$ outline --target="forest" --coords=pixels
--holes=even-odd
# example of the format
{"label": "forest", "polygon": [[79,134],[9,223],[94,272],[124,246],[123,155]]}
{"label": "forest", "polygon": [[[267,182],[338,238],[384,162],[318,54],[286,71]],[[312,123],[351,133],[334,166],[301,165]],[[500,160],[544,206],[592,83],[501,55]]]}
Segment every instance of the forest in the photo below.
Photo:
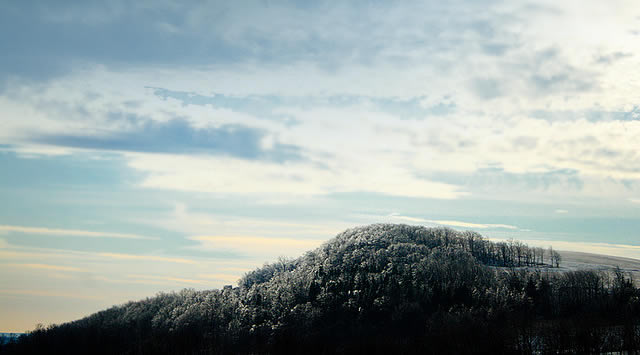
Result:
{"label": "forest", "polygon": [[344,231],[318,248],[295,259],[282,258],[244,275],[235,287],[204,291],[186,289],[112,307],[76,321],[57,325],[40,326],[15,341],[0,347],[0,354],[231,354],[275,354],[392,353],[459,354],[464,353],[535,354],[632,352],[640,350],[640,292],[631,277],[620,271],[555,271],[562,261],[559,252],[530,247],[518,241],[492,242],[475,232],[392,224],[377,224]]}

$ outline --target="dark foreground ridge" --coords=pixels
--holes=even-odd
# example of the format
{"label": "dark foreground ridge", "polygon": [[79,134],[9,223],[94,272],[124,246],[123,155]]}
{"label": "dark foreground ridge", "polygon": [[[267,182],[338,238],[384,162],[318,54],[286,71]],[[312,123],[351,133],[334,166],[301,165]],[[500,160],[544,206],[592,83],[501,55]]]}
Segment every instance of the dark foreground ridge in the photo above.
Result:
{"label": "dark foreground ridge", "polygon": [[640,293],[628,276],[619,271],[609,273],[593,271],[549,272],[560,261],[557,255],[516,242],[493,243],[472,232],[458,232],[450,229],[384,224],[347,230],[317,249],[293,260],[282,259],[246,274],[235,288],[206,291],[184,290],[178,293],[163,293],[151,298],[113,307],[74,322],[37,329],[0,349],[7,354],[119,354],[340,353],[456,353],[599,353],[640,350]]}

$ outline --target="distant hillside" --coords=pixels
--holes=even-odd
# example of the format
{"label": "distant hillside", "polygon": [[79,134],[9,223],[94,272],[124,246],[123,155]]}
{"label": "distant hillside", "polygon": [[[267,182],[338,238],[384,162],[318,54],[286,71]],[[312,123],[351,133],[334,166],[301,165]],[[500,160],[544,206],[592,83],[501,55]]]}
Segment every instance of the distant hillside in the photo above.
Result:
{"label": "distant hillside", "polygon": [[624,272],[627,276],[632,278],[636,287],[640,286],[640,260],[622,257],[606,255],[567,251],[560,251],[562,258],[562,264],[558,271],[594,270],[607,271],[613,271],[617,268]]}
{"label": "distant hillside", "polygon": [[113,307],[74,322],[36,330],[16,344],[2,347],[5,353],[184,354],[271,353],[456,353],[597,353],[640,349],[640,292],[624,272],[585,271],[547,272],[562,261],[557,253],[527,246],[516,241],[494,243],[473,232],[458,232],[450,229],[381,224],[347,230],[317,249],[293,260],[281,259],[246,274],[235,288],[206,291],[183,290]]}

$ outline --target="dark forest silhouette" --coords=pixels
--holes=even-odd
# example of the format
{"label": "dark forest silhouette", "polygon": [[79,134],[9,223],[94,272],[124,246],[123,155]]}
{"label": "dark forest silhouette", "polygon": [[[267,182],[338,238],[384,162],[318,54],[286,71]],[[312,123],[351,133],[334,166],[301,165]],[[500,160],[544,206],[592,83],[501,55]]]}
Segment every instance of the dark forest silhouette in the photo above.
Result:
{"label": "dark forest silhouette", "polygon": [[2,353],[17,354],[33,353],[64,354],[74,353],[111,354],[332,353],[554,353],[596,353],[640,350],[640,293],[629,276],[617,269],[612,272],[592,271],[549,272],[562,261],[558,252],[529,247],[519,241],[491,242],[474,232],[459,232],[452,229],[380,224],[346,230],[319,248],[296,259],[282,259],[245,274],[237,287],[206,291],[183,290],[177,293],[161,293],[154,297],[113,307],[73,322],[36,329],[16,342],[1,347]]}

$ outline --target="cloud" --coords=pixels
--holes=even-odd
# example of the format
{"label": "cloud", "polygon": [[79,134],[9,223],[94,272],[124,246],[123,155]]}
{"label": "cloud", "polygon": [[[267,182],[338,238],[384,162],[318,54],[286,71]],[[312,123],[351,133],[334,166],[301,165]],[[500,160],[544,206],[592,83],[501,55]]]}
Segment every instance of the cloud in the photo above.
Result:
{"label": "cloud", "polygon": [[428,223],[429,221],[425,219],[421,218],[406,216],[401,215],[397,213],[393,213],[389,215],[386,217],[390,217],[394,219],[400,220],[417,223]]}
{"label": "cloud", "polygon": [[[398,7],[371,7],[364,9],[366,16],[359,17],[367,22],[354,27],[351,17],[363,11],[363,7],[352,4],[332,5],[327,3],[315,5],[269,4],[254,4],[207,2],[182,6],[178,9],[168,3],[157,3],[152,13],[143,5],[121,3],[116,6],[106,6],[101,4],[49,6],[45,4],[25,4],[6,7],[0,19],[2,34],[13,28],[30,28],[13,36],[9,45],[0,48],[6,54],[0,62],[5,77],[18,75],[32,79],[47,79],[66,74],[78,63],[96,63],[117,68],[125,64],[137,66],[175,66],[233,65],[240,62],[257,61],[263,64],[286,65],[318,57],[325,68],[337,67],[348,58],[342,55],[345,48],[352,48],[351,61],[363,62],[373,57],[401,53],[406,43],[413,41],[390,30],[399,25],[398,18],[414,24],[419,20],[416,16],[402,16]],[[428,31],[434,33],[447,22],[442,17],[450,11],[446,6],[432,6],[426,10],[422,4],[408,4],[416,13],[429,14],[430,23],[438,23]],[[374,43],[385,40],[403,45],[388,53]],[[447,15],[448,20],[459,25],[465,25],[467,16]],[[48,62],[38,64],[33,58],[48,57]],[[376,31],[366,30],[376,23],[380,29]],[[429,50],[441,47],[438,43],[429,44]],[[360,41],[368,36],[372,41]]]}
{"label": "cloud", "polygon": [[88,231],[84,230],[64,229],[56,229],[41,227],[30,227],[6,225],[0,225],[0,232],[11,232],[29,234],[35,234],[59,236],[87,237],[94,238],[109,238],[132,239],[138,239],[155,240],[159,238],[143,236],[134,234]]}
{"label": "cloud", "polygon": [[465,222],[461,221],[449,220],[428,220],[428,222],[433,223],[451,226],[469,228],[474,228],[485,229],[490,228],[509,229],[514,230],[519,228],[513,225],[501,224],[484,224]]}
{"label": "cloud", "polygon": [[[214,273],[210,273],[208,274],[198,274],[197,276],[203,279],[212,280],[222,281],[230,283],[236,283],[239,278],[240,278],[241,274],[236,274]],[[242,269],[242,273],[252,271],[249,269]]]}
{"label": "cloud", "polygon": [[488,100],[496,98],[502,96],[502,92],[501,85],[499,81],[495,79],[475,79],[472,85],[474,93],[480,98],[484,100]]}
{"label": "cloud", "polygon": [[43,270],[58,271],[82,272],[86,272],[87,271],[76,267],[66,266],[55,265],[43,264],[34,263],[26,264],[5,264],[5,265],[18,268],[39,269]]}
{"label": "cloud", "polygon": [[435,224],[456,227],[479,229],[505,229],[516,230],[519,228],[513,225],[503,224],[487,224],[467,222],[462,221],[450,220],[433,220],[400,215],[395,213],[394,213],[387,216],[393,219],[407,221],[415,223],[422,223]]}
{"label": "cloud", "polygon": [[[456,85],[461,79],[473,78],[479,71],[498,81],[533,78],[531,66],[517,66],[537,59],[530,53],[555,43],[558,47],[567,48],[567,58],[559,56],[552,59],[572,63],[589,49],[599,49],[597,53],[617,53],[627,36],[612,36],[625,31],[635,22],[631,11],[622,15],[603,8],[597,16],[571,3],[540,5],[549,11],[534,11],[526,4],[493,1],[444,3],[416,1],[373,5],[360,2],[344,4],[321,2],[309,6],[296,3],[271,4],[207,2],[176,7],[164,2],[157,4],[151,13],[145,5],[131,3],[115,6],[66,4],[54,7],[43,4],[24,4],[7,6],[0,21],[4,34],[13,28],[31,28],[4,41],[3,74],[38,79],[48,79],[70,74],[76,67],[101,66],[115,70],[152,67],[157,77],[161,76],[159,68],[195,68],[208,70],[223,67],[224,71],[204,87],[229,85],[230,71],[245,72],[249,83],[240,83],[247,91],[267,86],[278,87],[280,82],[269,81],[251,69],[262,67],[280,77],[283,69],[303,65],[318,69],[318,73],[325,77],[354,73],[363,80],[357,81],[350,77],[344,79],[346,85],[330,87],[346,90],[359,86],[385,95],[384,86],[410,87],[415,91],[429,91],[423,84],[429,78],[430,86],[441,87],[443,75],[457,90],[470,88]],[[304,93],[303,88],[315,88],[320,92],[328,90],[325,85],[319,85],[308,77],[297,75],[289,87],[295,95]],[[536,72],[544,80],[559,74],[545,68]],[[363,71],[367,66],[380,75],[379,85],[370,85],[375,76]],[[571,22],[567,35],[549,29]],[[587,26],[599,35],[580,36]],[[32,58],[49,58],[45,64]],[[391,72],[399,79],[390,82]],[[573,80],[585,78],[569,75]],[[180,85],[185,80],[172,81]]]}
{"label": "cloud", "polygon": [[147,220],[142,222],[158,227],[186,234],[197,235],[206,235],[214,231],[222,235],[255,235],[263,237],[279,237],[288,236],[315,239],[329,238],[350,227],[349,222],[337,222],[333,220],[324,220],[312,217],[308,219],[299,219],[293,222],[287,218],[277,219],[279,218],[255,217],[239,215],[231,216],[225,213],[219,214],[193,211],[185,203],[176,203],[172,212],[159,220]]}
{"label": "cloud", "polygon": [[223,195],[248,195],[284,198],[300,196],[319,196],[341,192],[361,191],[400,196],[448,199],[454,199],[467,194],[455,185],[430,181],[412,176],[411,171],[406,168],[390,165],[384,169],[371,157],[361,159],[350,166],[347,162],[337,161],[329,168],[308,162],[294,162],[284,165],[259,161],[249,161],[227,157],[184,157],[172,155],[147,155],[137,154],[130,156],[129,166],[137,170],[147,172],[146,176],[140,185],[147,188],[211,192]]}
{"label": "cloud", "polygon": [[[441,172],[429,173],[426,177],[436,181],[444,181],[462,186],[465,190],[472,191],[474,196],[480,198],[493,198],[500,196],[516,198],[516,196],[523,199],[531,200],[537,197],[545,197],[552,194],[556,196],[567,194],[585,194],[585,184],[588,188],[589,181],[584,181],[578,170],[565,169],[555,170],[550,169],[542,172],[537,171],[509,172],[498,165],[480,168],[473,172]],[[515,145],[513,150],[517,152],[519,145]]]}
{"label": "cloud", "polygon": [[123,254],[123,253],[98,253],[98,255],[104,257],[112,259],[132,260],[143,261],[166,262],[173,263],[192,264],[196,264],[196,261],[188,259],[176,257],[170,257],[150,255]]}
{"label": "cloud", "polygon": [[211,284],[210,280],[193,279],[187,278],[168,276],[149,275],[139,274],[130,274],[125,277],[132,279],[136,279],[136,281],[140,281],[144,282],[148,280],[164,282],[172,284],[178,283],[187,284],[206,285]]}
{"label": "cloud", "polygon": [[563,209],[556,209],[554,212],[558,214],[566,214],[570,211]]}
{"label": "cloud", "polygon": [[56,297],[70,299],[95,300],[103,300],[106,298],[98,295],[82,294],[71,292],[65,292],[45,290],[31,289],[0,289],[0,294],[5,295],[26,296],[49,297]]}
{"label": "cloud", "polygon": [[595,62],[601,64],[606,64],[608,65],[622,59],[632,57],[633,53],[617,51],[618,52],[613,52],[613,53],[600,55],[596,57]]}
{"label": "cloud", "polygon": [[290,257],[297,256],[322,244],[323,240],[316,240],[289,238],[266,237],[248,236],[194,236],[187,239],[200,243],[195,249],[213,251],[230,250],[242,254],[255,256],[258,255],[265,257],[290,256]]}
{"label": "cloud", "polygon": [[[179,257],[175,257],[159,255],[134,254],[126,253],[96,252],[89,252],[72,250],[40,248],[20,247],[13,247],[0,250],[0,256],[5,259],[40,260],[48,259],[69,260],[73,260],[79,262],[90,260],[94,261],[97,260],[111,262],[114,260],[149,261],[184,264],[195,264],[202,263],[202,260],[190,259]],[[35,265],[37,264],[29,263]]]}
{"label": "cloud", "polygon": [[129,284],[169,285],[173,286],[180,285],[186,285],[212,288],[214,284],[218,285],[222,283],[227,284],[234,284],[239,279],[241,275],[221,274],[198,274],[198,279],[183,277],[164,275],[134,274],[127,274],[125,279],[117,279],[102,277],[98,277],[99,280],[110,283]]}
{"label": "cloud", "polygon": [[246,159],[262,159],[283,162],[289,160],[297,160],[301,158],[298,147],[276,143],[269,149],[264,149],[261,143],[266,134],[260,130],[240,125],[226,125],[216,128],[210,128],[194,129],[184,120],[175,119],[168,122],[145,121],[136,125],[132,131],[114,132],[106,136],[47,135],[33,138],[36,143],[67,147],[104,150],[162,153],[187,154],[197,153],[226,155]]}
{"label": "cloud", "polygon": [[403,119],[421,119],[431,116],[438,116],[447,115],[455,112],[456,104],[447,96],[440,98],[420,96],[400,99],[392,97],[378,97],[354,95],[332,95],[300,96],[252,95],[245,96],[227,95],[218,92],[211,95],[203,95],[196,92],[190,92],[171,90],[163,88],[148,88],[153,90],[153,94],[164,100],[174,99],[185,105],[207,106],[247,113],[259,118],[265,118],[282,121],[288,125],[302,124],[289,115],[278,112],[277,108],[282,107],[306,109],[322,106],[328,106],[345,108],[362,106],[396,115]]}
{"label": "cloud", "polygon": [[[50,277],[60,278],[74,283],[74,287],[84,290],[88,288],[95,290],[96,282],[137,284],[135,280],[121,276],[131,274],[133,269],[137,275],[164,275],[163,279],[157,278],[139,278],[140,283],[151,285],[170,285],[176,287],[181,284],[190,283],[186,280],[202,280],[191,283],[209,287],[220,287],[224,284],[229,283],[229,279],[238,278],[245,272],[249,271],[263,263],[265,259],[261,258],[254,260],[244,259],[240,260],[218,259],[210,257],[196,257],[188,258],[170,255],[153,255],[79,251],[24,247],[13,247],[9,250],[5,249],[0,250],[0,259],[13,268],[30,269],[48,271],[44,275],[36,274],[24,281],[36,280],[41,285],[50,285]],[[5,268],[9,276],[16,273],[9,268]],[[72,273],[73,278],[68,277],[66,273]]]}
{"label": "cloud", "polygon": [[[99,4],[53,8],[43,5],[12,5],[4,15],[8,23],[29,22],[22,13],[34,13],[30,32],[19,35],[52,38],[41,46],[18,47],[12,52],[14,64],[21,58],[55,58],[75,67],[40,83],[17,79],[0,100],[0,105],[9,118],[0,138],[20,146],[37,143],[68,152],[84,149],[153,153],[167,159],[162,168],[156,158],[132,154],[129,166],[144,177],[139,187],[255,196],[270,191],[277,197],[319,196],[337,192],[374,192],[386,195],[449,199],[473,196],[520,199],[554,194],[601,194],[619,198],[621,189],[603,189],[602,185],[640,178],[636,162],[637,125],[614,118],[587,118],[589,112],[633,112],[629,99],[638,89],[632,77],[638,62],[635,56],[614,61],[607,68],[593,63],[594,56],[633,52],[627,33],[630,23],[638,23],[631,15],[598,6],[588,10],[571,3],[552,3],[535,6],[490,1],[445,3],[423,2],[374,6],[321,3],[308,6],[212,3],[182,6],[179,12],[163,3],[151,14],[139,5],[104,6]],[[499,166],[502,180],[477,173],[489,166]],[[126,29],[137,40],[113,42],[110,38]],[[521,192],[521,181],[538,181],[533,193]],[[195,159],[178,163],[183,156],[199,158],[207,153],[223,159]],[[554,119],[541,119],[529,113],[547,111]],[[550,30],[571,23],[564,33]],[[580,36],[588,26],[593,36]],[[103,11],[107,15],[99,21],[94,18]],[[554,172],[573,172],[555,178]],[[29,76],[16,68],[16,76]],[[30,43],[12,40],[1,43]]]}
{"label": "cloud", "polygon": [[[21,31],[12,38],[12,45],[0,45],[0,50],[7,54],[0,59],[0,82],[16,76],[33,80],[46,80],[67,74],[79,64],[94,63],[116,67],[125,63],[141,65],[156,64],[201,65],[213,60],[219,63],[232,63],[247,56],[244,50],[223,39],[218,33],[203,28],[197,31],[168,31],[180,23],[184,24],[198,7],[190,6],[184,12],[177,12],[175,7],[163,2],[154,5],[154,10],[161,18],[150,16],[146,6],[122,3],[113,6],[90,2],[90,4],[63,4],[53,7],[46,4],[34,4],[8,5],[0,16],[0,43],[4,44],[9,39],[5,33],[12,28],[29,28],[29,31]],[[48,57],[47,61],[38,63],[37,57]]]}
{"label": "cloud", "polygon": [[[535,184],[535,192],[528,198],[549,194],[617,193],[618,189],[603,189],[596,184],[624,179],[638,179],[640,172],[633,170],[636,121],[574,119],[563,121],[534,118],[511,110],[505,102],[488,105],[477,112],[472,98],[456,95],[449,97],[440,89],[423,99],[412,90],[396,97],[394,91],[382,92],[382,96],[353,96],[345,95],[347,104],[339,104],[335,88],[349,88],[349,84],[331,76],[334,89],[327,86],[326,96],[284,96],[278,93],[279,83],[265,89],[268,93],[246,95],[253,89],[247,77],[233,71],[202,72],[203,77],[221,77],[214,83],[216,95],[196,94],[202,90],[180,92],[179,87],[200,84],[194,73],[186,73],[185,83],[176,83],[176,91],[185,94],[184,102],[170,96],[164,99],[144,88],[148,73],[87,72],[85,77],[66,78],[61,86],[68,90],[57,92],[52,86],[44,94],[28,93],[51,101],[62,100],[67,106],[79,101],[90,120],[78,128],[81,116],[65,119],[67,111],[43,110],[37,116],[48,122],[54,120],[56,125],[43,124],[39,119],[12,120],[7,129],[6,137],[22,137],[23,142],[45,139],[48,143],[87,149],[131,149],[125,154],[130,166],[143,179],[138,186],[161,189],[251,195],[269,193],[280,196],[316,196],[339,192],[375,192],[388,195],[433,198],[458,198],[470,195],[522,198]],[[119,95],[107,90],[96,103],[85,104],[81,81],[90,83],[91,91],[105,92],[102,82],[108,79],[115,88],[127,88]],[[252,104],[275,116],[286,117],[297,124],[260,119],[254,116],[258,111]],[[217,99],[213,104],[222,106],[184,104],[192,94]],[[428,113],[430,107],[453,104],[456,110],[443,116]],[[24,135],[28,131],[22,122],[44,127],[49,134]],[[316,69],[301,66],[293,77],[316,75]],[[231,87],[242,81],[244,95],[235,96]],[[270,73],[260,72],[258,82],[271,82]],[[26,98],[6,101],[14,106],[22,102],[33,110]],[[125,108],[128,95],[141,106]],[[489,175],[486,170],[490,165],[501,169]],[[421,120],[407,120],[406,117],[429,117]],[[171,78],[180,76],[180,70],[170,73]],[[220,81],[228,83],[230,88],[222,87]],[[536,104],[534,96],[526,102]],[[17,108],[15,116],[24,116]]]}

